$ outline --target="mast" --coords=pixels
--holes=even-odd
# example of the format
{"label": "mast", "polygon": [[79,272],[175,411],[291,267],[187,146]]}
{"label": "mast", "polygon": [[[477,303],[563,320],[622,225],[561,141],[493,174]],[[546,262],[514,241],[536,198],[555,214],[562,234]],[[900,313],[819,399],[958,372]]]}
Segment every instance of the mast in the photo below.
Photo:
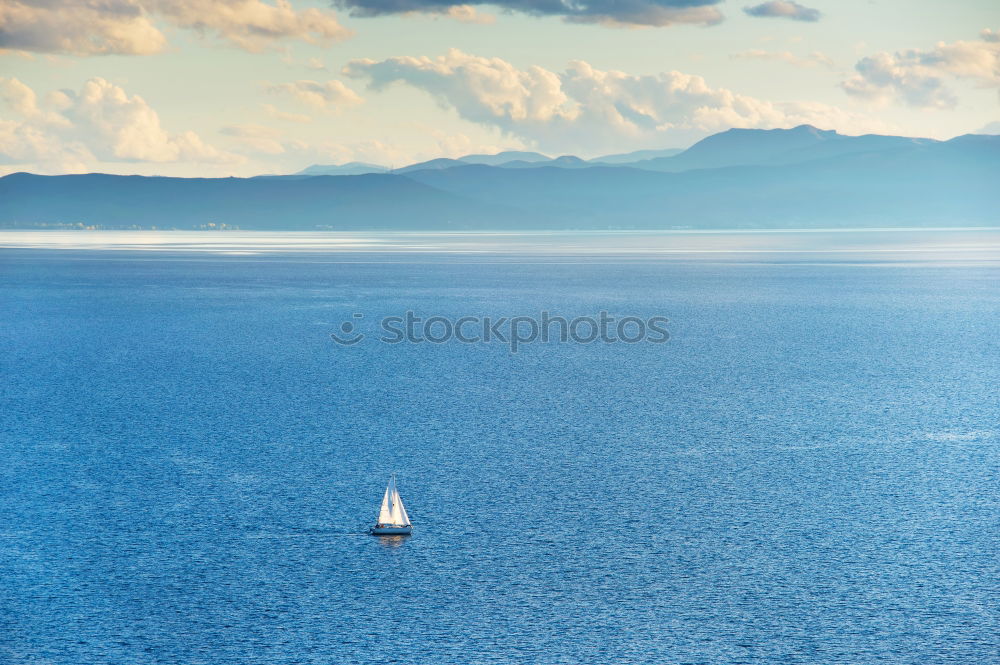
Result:
{"label": "mast", "polygon": [[401,519],[401,523],[406,526],[410,526],[410,521],[407,513],[400,496],[397,489],[396,498],[398,506],[399,515]]}
{"label": "mast", "polygon": [[377,520],[377,524],[381,525],[396,526],[410,526],[410,521],[396,486],[395,478],[395,474],[392,474],[386,488],[380,508]]}
{"label": "mast", "polygon": [[397,523],[405,526],[409,526],[410,522],[395,482],[395,473],[392,476],[393,500],[393,511],[394,515],[397,519]]}

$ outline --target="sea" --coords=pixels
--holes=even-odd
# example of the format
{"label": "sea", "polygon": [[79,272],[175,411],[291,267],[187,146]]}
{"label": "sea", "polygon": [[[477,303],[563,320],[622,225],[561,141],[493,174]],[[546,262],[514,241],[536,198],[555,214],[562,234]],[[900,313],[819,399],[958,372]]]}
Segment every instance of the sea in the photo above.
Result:
{"label": "sea", "polygon": [[[598,664],[1000,664],[1000,229],[426,234],[52,231],[0,231],[0,662],[13,665]],[[368,536],[391,473],[413,523],[410,537]],[[573,334],[510,344],[512,317],[524,338],[544,316],[579,322]],[[635,337],[652,317],[663,317],[667,340]],[[409,314],[414,334],[397,341],[383,326]],[[604,314],[611,333],[591,340],[588,326]],[[479,322],[488,318],[500,334],[485,339]],[[625,318],[627,342],[611,334]]]}

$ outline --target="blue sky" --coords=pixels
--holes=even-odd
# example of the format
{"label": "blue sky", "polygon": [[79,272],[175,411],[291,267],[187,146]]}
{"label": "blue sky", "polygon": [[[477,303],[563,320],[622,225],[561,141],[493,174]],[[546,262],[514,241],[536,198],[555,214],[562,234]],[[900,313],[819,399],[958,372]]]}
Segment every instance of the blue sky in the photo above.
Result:
{"label": "blue sky", "polygon": [[873,132],[944,138],[977,131],[1000,132],[1000,8],[994,0],[966,0],[950,3],[877,1],[731,3],[706,0],[653,0],[566,2],[520,0],[503,5],[451,5],[445,0],[347,0],[337,7],[325,3],[258,0],[7,0],[0,15],[0,171],[132,173],[211,176],[293,172],[313,163],[372,162],[396,166],[422,159],[515,148],[589,156],[648,148],[684,147],[706,135],[734,126],[771,128],[807,123],[852,134]]}

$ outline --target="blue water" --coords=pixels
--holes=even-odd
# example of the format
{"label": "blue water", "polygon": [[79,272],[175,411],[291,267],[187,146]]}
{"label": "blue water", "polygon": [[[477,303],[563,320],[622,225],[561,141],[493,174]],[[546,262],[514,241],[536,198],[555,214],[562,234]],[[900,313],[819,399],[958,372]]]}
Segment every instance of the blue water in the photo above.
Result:
{"label": "blue water", "polygon": [[[21,664],[578,663],[1000,663],[1000,390],[1000,265],[784,260],[469,260],[446,256],[365,256],[362,262],[315,254],[232,256],[170,252],[6,250],[0,252],[0,662]],[[668,344],[529,344],[513,355],[503,344],[334,344],[328,334],[358,311],[367,323],[410,309],[428,315],[611,314],[669,317]],[[416,528],[411,539],[364,536],[392,470]]]}

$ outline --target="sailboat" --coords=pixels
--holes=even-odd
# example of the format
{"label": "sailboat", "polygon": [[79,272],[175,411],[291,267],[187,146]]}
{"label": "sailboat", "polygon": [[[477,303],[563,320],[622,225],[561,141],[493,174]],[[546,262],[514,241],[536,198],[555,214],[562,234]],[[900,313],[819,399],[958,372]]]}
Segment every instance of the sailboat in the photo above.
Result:
{"label": "sailboat", "polygon": [[370,529],[371,535],[409,535],[412,531],[412,526],[396,486],[395,475],[392,475],[386,489],[375,526]]}

